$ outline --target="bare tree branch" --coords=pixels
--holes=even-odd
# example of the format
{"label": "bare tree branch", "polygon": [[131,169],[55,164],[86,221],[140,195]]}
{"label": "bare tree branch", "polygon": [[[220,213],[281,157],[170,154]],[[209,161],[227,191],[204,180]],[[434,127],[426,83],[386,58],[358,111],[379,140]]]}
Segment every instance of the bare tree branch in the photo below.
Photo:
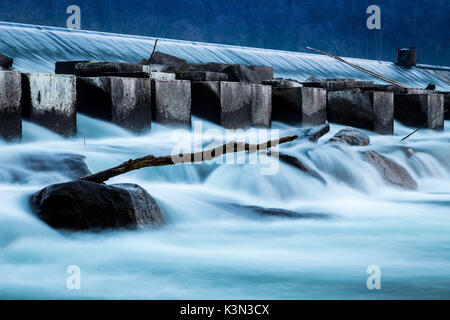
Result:
{"label": "bare tree branch", "polygon": [[88,176],[77,179],[79,180],[99,183],[103,183],[112,178],[132,171],[147,167],[154,167],[172,165],[183,163],[191,163],[208,161],[228,153],[235,153],[243,151],[248,151],[250,153],[268,149],[277,145],[293,141],[299,137],[295,135],[296,136],[288,136],[258,144],[250,144],[242,142],[230,142],[222,146],[200,152],[156,157],[152,155],[145,156],[137,159],[131,159],[117,166]]}

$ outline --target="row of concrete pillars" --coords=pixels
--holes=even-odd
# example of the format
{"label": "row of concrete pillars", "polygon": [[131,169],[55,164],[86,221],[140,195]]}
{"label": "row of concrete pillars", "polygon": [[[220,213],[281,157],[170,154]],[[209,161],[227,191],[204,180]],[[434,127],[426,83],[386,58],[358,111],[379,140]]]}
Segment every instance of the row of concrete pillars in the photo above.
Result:
{"label": "row of concrete pillars", "polygon": [[254,127],[270,127],[272,121],[279,121],[293,125],[304,126],[320,125],[328,121],[370,130],[383,134],[392,134],[394,130],[394,117],[406,125],[417,127],[427,123],[430,128],[442,131],[444,124],[444,109],[449,107],[449,94],[417,89],[404,89],[365,82],[339,79],[318,80],[312,79],[302,83],[293,80],[273,79],[273,71],[268,73],[266,68],[257,83],[229,81],[226,73],[205,71],[187,71],[176,73],[146,72],[145,76],[131,73],[105,76],[87,77],[64,74],[24,74],[14,71],[0,71],[0,136],[7,140],[20,140],[22,118],[36,123],[66,137],[76,135],[76,111],[106,120],[133,131],[140,132],[150,129],[152,121],[173,126],[190,126],[192,114],[231,129]]}

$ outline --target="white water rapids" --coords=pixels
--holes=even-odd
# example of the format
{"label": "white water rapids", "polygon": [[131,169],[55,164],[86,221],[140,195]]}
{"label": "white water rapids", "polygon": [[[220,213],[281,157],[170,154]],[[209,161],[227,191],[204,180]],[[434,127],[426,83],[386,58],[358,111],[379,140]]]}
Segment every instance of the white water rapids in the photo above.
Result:
{"label": "white water rapids", "polygon": [[[389,137],[370,134],[372,141],[368,147],[335,147],[323,144],[340,126],[332,125],[332,131],[315,145],[311,143],[293,144],[279,149],[298,157],[326,178],[326,186],[295,168],[281,162],[277,175],[261,176],[259,165],[180,165],[162,168],[147,168],[115,178],[109,183],[124,182],[138,183],[154,196],[167,218],[167,225],[158,230],[109,232],[101,234],[62,234],[52,229],[33,216],[28,207],[28,196],[48,184],[68,181],[60,172],[37,172],[25,169],[21,161],[23,155],[33,153],[74,153],[84,155],[91,170],[97,171],[148,153],[159,155],[169,154],[174,143],[170,138],[173,130],[154,125],[151,133],[137,137],[108,123],[79,116],[79,136],[68,141],[25,121],[23,144],[1,144],[0,185],[2,204],[0,211],[0,298],[7,298],[199,298],[449,298],[450,272],[449,234],[450,222],[450,147],[450,129],[441,134],[425,130],[418,133],[403,143],[398,141],[410,130],[396,123],[397,134]],[[406,191],[386,185],[376,171],[360,157],[360,150],[376,150],[403,165],[419,184],[419,191]],[[317,213],[330,215],[329,219],[303,219],[260,217],[239,205],[284,209],[302,213]],[[82,289],[71,291],[66,288],[66,267],[77,264],[82,270]],[[382,290],[369,291],[366,286],[368,265],[378,265],[382,271]],[[401,149],[407,145],[417,151],[409,158]],[[283,132],[286,126],[275,124]]]}
{"label": "white water rapids", "polygon": [[[0,143],[0,298],[49,298],[200,299],[293,299],[450,298],[450,122],[446,120],[444,133],[422,130],[404,142],[399,140],[413,130],[395,122],[395,136],[382,136],[368,132],[372,143],[366,147],[331,146],[324,143],[342,126],[331,124],[331,132],[315,143],[290,144],[279,148],[284,152],[296,156],[326,179],[327,185],[282,162],[276,175],[260,175],[260,165],[220,165],[198,164],[143,169],[112,179],[109,183],[128,182],[140,184],[154,197],[164,213],[168,224],[159,229],[142,231],[118,231],[103,233],[61,233],[50,228],[34,216],[27,205],[29,196],[47,185],[70,180],[61,172],[27,170],[22,158],[28,154],[74,153],[84,155],[89,168],[95,172],[145,154],[166,155],[171,153],[174,142],[171,138],[173,130],[154,124],[150,133],[136,136],[111,124],[78,115],[78,137],[71,139],[64,139],[36,125],[24,121],[24,142],[13,144]],[[77,37],[37,27],[3,24],[0,28],[0,52],[14,56],[20,71],[48,72],[56,59],[104,58],[113,51],[112,60],[123,59],[134,43],[141,54],[150,47],[141,36],[119,40],[83,32]],[[403,165],[419,185],[418,191],[407,191],[386,185],[377,171],[361,158],[361,150],[375,150]],[[303,219],[263,217],[252,212],[251,206],[282,209],[303,213],[328,215],[327,219]],[[371,264],[381,267],[381,290],[368,290],[366,270]],[[81,268],[81,290],[68,290],[66,269],[72,264]],[[305,55],[304,65],[321,71],[326,59]],[[416,79],[420,84],[430,82],[425,73],[417,70]],[[275,122],[274,128],[287,132],[293,128]],[[285,61],[274,54],[272,63],[280,65]],[[395,73],[394,66],[381,64],[382,69]],[[331,68],[339,75],[339,67],[332,63]],[[204,129],[216,127],[203,122]],[[405,151],[408,146],[414,150],[412,154]],[[216,54],[229,50],[222,47]]]}

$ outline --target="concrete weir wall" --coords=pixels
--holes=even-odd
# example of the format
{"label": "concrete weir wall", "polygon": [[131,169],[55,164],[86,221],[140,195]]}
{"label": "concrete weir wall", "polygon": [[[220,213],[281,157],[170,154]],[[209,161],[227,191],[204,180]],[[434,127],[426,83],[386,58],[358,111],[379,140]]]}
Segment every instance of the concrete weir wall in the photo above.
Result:
{"label": "concrete weir wall", "polygon": [[20,140],[22,135],[21,95],[21,75],[19,72],[9,71],[0,71],[0,137],[8,141]]}
{"label": "concrete weir wall", "polygon": [[293,125],[307,126],[311,126],[323,124],[326,122],[326,90],[321,88],[307,87],[272,87],[272,120],[282,122]]}
{"label": "concrete weir wall", "polygon": [[186,126],[190,127],[191,123],[191,83],[187,80],[173,80],[169,81],[151,80],[152,102],[152,119],[156,122],[167,125],[176,126]]}
{"label": "concrete weir wall", "polygon": [[444,126],[444,94],[439,94],[420,93],[416,94],[395,94],[395,118],[407,126],[417,127],[422,126],[428,122],[428,128],[438,130],[443,130]]}
{"label": "concrete weir wall", "polygon": [[76,77],[69,75],[41,74],[30,73],[32,74],[22,74],[22,112],[24,118],[47,128],[65,137],[75,136],[76,132]]}
{"label": "concrete weir wall", "polygon": [[445,116],[444,115],[445,120],[450,120],[450,92],[446,92],[445,94],[444,92],[444,104]]}
{"label": "concrete weir wall", "polygon": [[272,107],[270,95],[271,95],[271,88],[270,86],[239,82],[204,81],[206,82],[192,82],[192,113],[202,118],[220,125],[229,129],[241,129],[253,126],[258,127],[269,127],[271,123],[271,113]]}
{"label": "concrete weir wall", "polygon": [[151,128],[151,83],[149,79],[121,77],[94,77],[90,78],[80,77],[77,80],[77,105],[78,111],[86,114],[95,117],[110,121],[124,128],[137,132]]}
{"label": "concrete weir wall", "polygon": [[328,93],[328,106],[327,113],[329,121],[341,124],[369,130],[382,134],[393,134],[394,130],[394,124],[393,120],[394,110],[394,96],[393,92],[375,91],[346,90],[344,91],[336,91]]}

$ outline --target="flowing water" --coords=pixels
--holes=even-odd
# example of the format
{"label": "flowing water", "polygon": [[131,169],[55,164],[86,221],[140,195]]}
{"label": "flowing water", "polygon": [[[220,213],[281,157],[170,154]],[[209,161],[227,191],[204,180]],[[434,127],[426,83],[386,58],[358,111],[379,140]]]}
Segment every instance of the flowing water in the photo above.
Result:
{"label": "flowing water", "polygon": [[[324,177],[327,185],[286,164],[280,163],[276,175],[261,175],[262,168],[276,161],[261,157],[261,164],[196,164],[144,169],[111,179],[110,183],[132,182],[143,186],[156,200],[162,209],[167,222],[162,228],[142,231],[119,231],[99,233],[63,233],[53,230],[34,216],[28,206],[29,195],[48,185],[70,180],[64,170],[37,171],[29,168],[24,160],[30,153],[49,159],[60,153],[84,154],[89,168],[94,172],[146,154],[163,155],[171,154],[177,142],[173,129],[153,124],[151,132],[137,136],[106,122],[78,115],[78,136],[72,139],[64,139],[32,123],[23,122],[24,142],[14,144],[0,143],[0,298],[35,298],[216,299],[225,298],[280,299],[309,299],[450,298],[450,122],[446,121],[446,131],[439,133],[424,129],[404,142],[399,141],[412,130],[395,123],[395,136],[381,136],[370,132],[371,144],[366,147],[331,146],[324,143],[342,126],[331,124],[331,132],[316,143],[291,143],[280,147],[281,151],[296,156]],[[15,46],[18,58],[21,71],[41,71],[33,61],[41,61],[44,69],[56,59],[47,48],[67,47],[73,58],[87,58],[75,53],[80,44],[65,45],[60,38],[47,39],[40,50],[33,50],[49,31],[15,26],[26,48]],[[360,151],[375,150],[403,165],[419,185],[418,191],[407,191],[385,184],[377,171],[362,159]],[[178,138],[192,139],[195,146],[222,143],[224,130],[203,121],[204,141],[187,131],[178,132]],[[309,218],[289,218],[261,216],[255,213],[255,207],[280,209],[309,214]],[[368,290],[366,270],[371,264],[381,267],[381,290]],[[81,290],[67,290],[67,268],[72,264],[81,268]],[[0,26],[0,34],[10,37],[0,37],[0,51],[20,42],[8,26]],[[295,128],[274,122],[274,127],[282,136]],[[104,45],[108,40],[94,33],[79,33],[92,38]]]}

